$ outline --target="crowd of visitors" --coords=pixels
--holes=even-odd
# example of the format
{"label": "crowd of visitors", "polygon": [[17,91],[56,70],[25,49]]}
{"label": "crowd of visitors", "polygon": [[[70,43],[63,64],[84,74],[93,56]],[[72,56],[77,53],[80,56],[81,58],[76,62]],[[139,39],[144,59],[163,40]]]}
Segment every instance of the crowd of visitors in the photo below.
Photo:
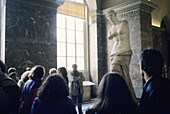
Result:
{"label": "crowd of visitors", "polygon": [[[82,107],[82,102],[84,90],[83,89],[83,82],[85,79],[83,73],[77,70],[77,64],[72,65],[73,70],[67,74],[67,70],[65,67],[55,68],[50,68],[48,77],[43,79],[45,75],[45,68],[40,65],[36,65],[32,68],[28,67],[25,72],[21,75],[20,80],[16,69],[12,67],[7,70],[7,66],[0,60],[0,113],[3,114],[77,114],[74,106],[78,105],[78,113],[83,114]],[[122,75],[116,72],[110,72],[104,75],[99,85],[98,90],[98,94],[93,106],[87,109],[86,114],[170,114],[170,80],[165,78],[161,77],[164,61],[162,56],[159,51],[154,49],[148,48],[143,51],[140,56],[140,71],[143,78],[146,82],[144,85],[142,97],[141,98],[139,104],[135,102],[129,89],[127,84]]]}

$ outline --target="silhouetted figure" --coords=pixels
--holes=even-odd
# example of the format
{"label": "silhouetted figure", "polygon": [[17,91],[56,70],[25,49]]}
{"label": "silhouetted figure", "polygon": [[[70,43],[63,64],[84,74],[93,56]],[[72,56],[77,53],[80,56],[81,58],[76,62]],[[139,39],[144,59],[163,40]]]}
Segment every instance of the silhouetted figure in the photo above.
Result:
{"label": "silhouetted figure", "polygon": [[141,73],[143,77],[146,82],[144,85],[143,90],[143,92],[140,103],[140,110],[142,114],[170,114],[170,80],[161,77],[163,65],[164,63],[163,57],[159,51],[154,49],[148,48],[150,49],[146,49],[141,53],[140,58],[140,65]]}
{"label": "silhouetted figure", "polygon": [[74,104],[76,104],[76,100],[78,99],[78,108],[79,114],[83,114],[82,109],[82,104],[81,104],[82,102],[84,90],[83,89],[83,82],[85,79],[85,78],[82,72],[79,72],[77,69],[77,65],[75,64],[72,65],[73,71],[69,73],[70,89],[70,94],[72,98]]}
{"label": "silhouetted figure", "polygon": [[[18,74],[16,68],[12,67],[8,69],[8,75],[11,76],[12,79],[14,79],[17,82],[19,81],[19,77],[18,77]],[[12,75],[12,76],[11,76]],[[13,77],[13,78],[12,77]]]}
{"label": "silhouetted figure", "polygon": [[16,72],[16,68],[12,67],[8,69],[8,74],[13,73],[11,72]]}
{"label": "silhouetted figure", "polygon": [[35,100],[32,106],[31,113],[32,114],[76,114],[76,111],[73,102],[68,96],[69,94],[67,89],[66,84],[63,79],[59,74],[54,74],[49,76],[48,76],[46,80],[43,83],[38,92],[38,96]]}
{"label": "silhouetted figure", "polygon": [[14,72],[13,72],[9,74],[10,79],[11,78],[15,81],[16,81],[17,84],[17,78],[16,80],[17,74]]}
{"label": "silhouetted figure", "polygon": [[6,73],[7,69],[6,65],[0,60],[0,113],[3,114],[18,114],[19,106],[19,102],[21,94],[21,91],[17,84],[13,79],[9,78],[9,77]]}
{"label": "silhouetted figure", "polygon": [[136,104],[131,95],[131,93],[125,81],[122,76],[118,73],[113,72],[111,73],[107,73],[102,79],[99,85],[98,92],[97,101],[96,99],[95,103],[92,108],[86,111],[86,114],[138,114],[138,108]]}
{"label": "silhouetted figure", "polygon": [[68,76],[66,75],[68,75],[67,71],[65,67],[61,67],[59,68],[58,69],[58,73],[62,76],[65,81],[67,85],[68,88]]}

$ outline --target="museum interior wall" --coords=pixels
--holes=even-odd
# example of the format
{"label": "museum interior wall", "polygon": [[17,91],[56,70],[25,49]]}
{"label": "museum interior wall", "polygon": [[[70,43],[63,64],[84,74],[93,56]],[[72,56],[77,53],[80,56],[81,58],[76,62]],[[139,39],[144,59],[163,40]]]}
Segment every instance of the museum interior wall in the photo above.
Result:
{"label": "museum interior wall", "polygon": [[[87,37],[89,42],[88,44],[89,50],[88,61],[89,59],[89,79],[97,85],[92,87],[92,95],[96,97],[96,92],[98,85],[104,74],[110,71],[110,54],[113,43],[107,39],[107,35],[108,29],[112,26],[109,22],[106,17],[107,12],[112,9],[117,12],[118,19],[123,20],[127,20],[129,24],[130,34],[130,41],[132,52],[133,52],[131,60],[130,69],[130,75],[135,91],[137,97],[140,98],[142,92],[143,82],[142,78],[140,74],[139,65],[139,56],[141,51],[146,48],[152,47],[161,51],[164,57],[165,61],[165,67],[164,71],[165,77],[170,78],[169,72],[170,58],[170,16],[168,11],[170,4],[169,0],[102,0],[86,0],[85,2],[88,8],[88,33]],[[18,71],[23,72],[27,66],[32,66],[38,64],[40,64],[47,68],[47,72],[51,67],[57,67],[56,63],[57,59],[56,56],[57,52],[56,35],[56,12],[59,5],[50,3],[45,0],[43,0],[47,2],[41,2],[38,0],[7,0],[5,5],[6,7],[6,15],[3,21],[3,11],[1,7],[1,60],[5,57],[4,59],[7,65],[11,67],[16,67]]]}
{"label": "museum interior wall", "polygon": [[[110,52],[113,44],[114,43],[108,40],[107,39],[107,34],[108,30],[111,26],[111,23],[109,23],[106,17],[106,13],[110,10],[112,9],[116,11],[119,19],[122,20],[126,20],[129,22],[130,34],[130,38],[131,48],[133,52],[131,60],[130,69],[130,74],[134,89],[137,97],[140,98],[142,92],[143,82],[141,74],[140,76],[139,63],[139,56],[141,51],[146,48],[151,47],[152,47],[161,51],[163,55],[165,60],[165,64],[167,69],[164,69],[166,77],[168,77],[168,73],[167,75],[169,65],[168,58],[170,58],[168,52],[170,52],[169,49],[168,41],[169,43],[168,36],[169,32],[165,33],[166,29],[162,27],[158,27],[154,25],[155,20],[158,20],[159,18],[163,19],[163,16],[168,15],[167,8],[168,10],[167,5],[168,1],[159,2],[158,0],[146,1],[148,0],[121,0],[119,1],[108,0],[104,1],[96,1],[101,3],[102,4],[96,3],[96,10],[89,6],[90,12],[90,18],[92,23],[98,24],[100,21],[98,20],[103,20],[103,29],[99,26],[92,24],[90,26],[90,39],[97,40],[95,39],[100,40],[101,37],[97,37],[102,33],[96,34],[99,32],[95,32],[95,37],[92,31],[93,31],[95,27],[95,31],[102,31],[103,36],[101,36],[105,39],[102,44],[96,41],[94,42],[98,45],[105,45],[103,50],[107,50],[107,59],[104,57],[97,54],[95,55],[100,59],[107,60],[107,67],[106,66],[99,70],[98,66],[100,63],[96,60],[95,65],[96,63],[96,69],[92,68],[94,66],[92,62],[90,64],[90,74],[92,81],[99,83],[102,77],[106,72],[103,72],[106,67],[107,69],[108,67],[107,72],[110,71]],[[94,51],[93,46],[89,49],[93,56],[95,51],[97,50],[100,51],[96,45],[96,50],[95,49]],[[165,25],[168,26],[169,22],[170,22],[167,17]],[[156,15],[162,12],[163,12],[164,15]],[[93,62],[94,58],[90,58]],[[161,23],[162,19],[158,21]],[[102,70],[102,72],[101,73],[98,71]],[[96,21],[94,21],[94,16]],[[157,14],[155,13],[156,10]]]}

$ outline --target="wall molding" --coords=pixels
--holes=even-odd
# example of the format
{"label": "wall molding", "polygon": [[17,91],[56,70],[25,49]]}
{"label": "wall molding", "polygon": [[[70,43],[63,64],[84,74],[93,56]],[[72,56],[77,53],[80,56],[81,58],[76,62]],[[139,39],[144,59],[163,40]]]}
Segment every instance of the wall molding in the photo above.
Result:
{"label": "wall molding", "polygon": [[102,23],[106,23],[107,21],[106,15],[108,11],[113,10],[115,10],[117,14],[118,18],[122,18],[129,17],[137,15],[140,15],[141,12],[139,11],[142,11],[150,14],[156,7],[157,9],[157,5],[149,1],[145,0],[132,0],[125,2],[121,4],[114,6],[104,10],[96,10],[89,12],[90,17],[91,15],[92,23],[98,23],[96,22]]}
{"label": "wall molding", "polygon": [[145,12],[150,13],[157,7],[157,5],[149,1],[145,0],[130,0],[130,1],[114,6],[109,8],[102,11],[103,15],[106,15],[107,12],[111,10],[115,10],[117,12],[118,18],[121,14],[121,16],[125,15],[123,16],[130,16],[134,14],[139,13],[140,10]]}
{"label": "wall molding", "polygon": [[[35,5],[48,8],[56,9],[57,11],[57,8],[63,4],[66,0],[15,0],[17,2],[18,1],[19,2],[23,2],[29,4]],[[11,0],[13,1],[15,1],[13,0]]]}

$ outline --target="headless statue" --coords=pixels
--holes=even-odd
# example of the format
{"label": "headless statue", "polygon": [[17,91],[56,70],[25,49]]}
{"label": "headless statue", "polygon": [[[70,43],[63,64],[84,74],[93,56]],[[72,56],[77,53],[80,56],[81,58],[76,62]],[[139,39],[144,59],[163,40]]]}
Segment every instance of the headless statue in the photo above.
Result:
{"label": "headless statue", "polygon": [[131,92],[133,98],[136,102],[136,97],[133,86],[131,81],[129,72],[129,68],[132,52],[130,46],[129,32],[129,28],[128,21],[126,20],[121,21],[116,18],[116,12],[114,10],[110,10],[107,14],[108,19],[112,24],[111,28],[109,30],[108,34],[108,38],[109,40],[113,40],[113,45],[110,58],[111,60],[111,66],[110,68],[111,72],[117,72],[121,74],[125,80]]}

